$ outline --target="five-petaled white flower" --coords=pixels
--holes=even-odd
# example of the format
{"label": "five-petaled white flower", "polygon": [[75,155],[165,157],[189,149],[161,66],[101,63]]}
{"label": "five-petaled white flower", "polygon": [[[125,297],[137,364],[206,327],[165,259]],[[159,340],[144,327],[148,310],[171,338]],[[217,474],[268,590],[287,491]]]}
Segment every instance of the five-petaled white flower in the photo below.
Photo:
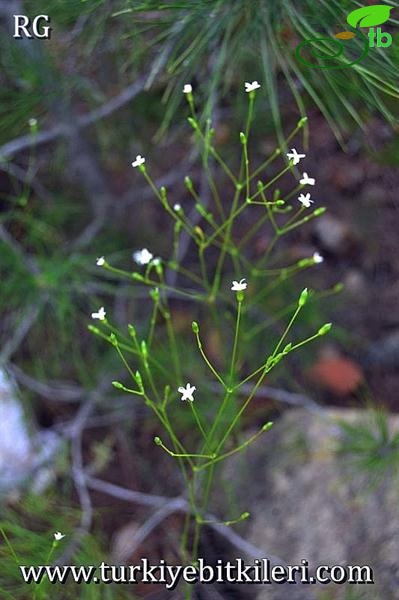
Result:
{"label": "five-petaled white flower", "polygon": [[133,258],[137,264],[142,265],[146,265],[150,263],[153,258],[153,254],[146,248],[133,252]]}
{"label": "five-petaled white flower", "polygon": [[309,206],[315,201],[311,200],[311,194],[309,193],[305,194],[300,194],[298,198],[299,202],[301,203],[303,207],[307,208],[311,207]]}
{"label": "five-petaled white flower", "polygon": [[175,203],[177,204],[174,204],[173,208],[175,212],[179,212],[181,209],[181,205],[179,203]]}
{"label": "five-petaled white flower", "polygon": [[242,280],[238,281],[233,280],[231,290],[234,291],[242,291],[246,289],[247,287],[247,283],[245,279],[240,279]]}
{"label": "five-petaled white flower", "polygon": [[188,94],[192,93],[192,85],[190,84],[185,84],[183,88],[183,92],[184,94]]}
{"label": "five-petaled white flower", "polygon": [[305,156],[307,155],[298,153],[296,149],[292,147],[291,152],[290,152],[286,154],[288,158],[289,159],[293,161],[293,165],[298,165],[301,159],[307,157]]}
{"label": "five-petaled white flower", "polygon": [[65,534],[62,534],[62,533],[58,531],[54,533],[54,537],[56,541],[60,541],[61,539],[65,537]]}
{"label": "five-petaled white flower", "polygon": [[96,265],[99,266],[103,266],[105,263],[105,257],[103,256],[99,257],[98,257],[96,261]]}
{"label": "five-petaled white flower", "polygon": [[145,162],[145,158],[140,155],[137,155],[135,161],[134,161],[131,163],[134,168],[138,167],[144,164]]}
{"label": "five-petaled white flower", "polygon": [[312,257],[315,263],[318,264],[323,262],[324,261],[324,257],[320,254],[321,253],[315,252]]}
{"label": "five-petaled white flower", "polygon": [[97,319],[102,321],[105,320],[106,314],[104,307],[100,307],[98,311],[91,314],[91,318],[93,319]]}
{"label": "five-petaled white flower", "polygon": [[245,82],[245,91],[248,93],[260,88],[261,87],[259,83],[256,80],[251,83],[247,82]]}
{"label": "five-petaled white flower", "polygon": [[304,171],[302,179],[300,180],[300,184],[305,185],[315,185],[315,179],[308,176],[309,175],[305,172]]}
{"label": "five-petaled white flower", "polygon": [[178,392],[182,394],[181,400],[184,401],[188,400],[189,401],[193,402],[194,400],[193,394],[196,389],[196,387],[191,385],[190,383],[187,383],[185,387],[181,386],[178,388]]}

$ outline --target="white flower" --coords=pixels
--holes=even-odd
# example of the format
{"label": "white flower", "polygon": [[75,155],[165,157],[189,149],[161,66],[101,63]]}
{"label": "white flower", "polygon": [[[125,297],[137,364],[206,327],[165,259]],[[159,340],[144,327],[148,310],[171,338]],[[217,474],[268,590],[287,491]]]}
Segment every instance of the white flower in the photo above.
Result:
{"label": "white flower", "polygon": [[59,532],[59,531],[54,533],[54,537],[56,541],[60,541],[61,539],[65,537],[65,534],[60,533],[62,532]]}
{"label": "white flower", "polygon": [[97,257],[96,264],[98,266],[103,266],[105,263],[105,258],[106,257],[102,256],[98,258]]}
{"label": "white flower", "polygon": [[30,118],[28,121],[29,126],[32,128],[33,128],[37,126],[37,119],[33,118]]}
{"label": "white flower", "polygon": [[192,93],[192,85],[190,84],[185,84],[183,88],[183,92],[184,94],[188,94]]}
{"label": "white flower", "polygon": [[231,291],[242,291],[246,289],[247,288],[247,284],[245,279],[242,279],[238,282],[234,280],[232,283]]}
{"label": "white flower", "polygon": [[245,82],[245,91],[248,93],[260,88],[261,87],[257,80],[252,82],[253,83]]}
{"label": "white flower", "polygon": [[173,209],[175,212],[179,212],[181,209],[181,205],[179,203],[175,203],[177,204],[174,204]]}
{"label": "white flower", "polygon": [[146,248],[137,251],[133,253],[133,258],[137,264],[142,265],[146,265],[150,263],[153,258],[153,254]]}
{"label": "white flower", "polygon": [[315,180],[314,178],[310,178],[306,172],[304,172],[303,175],[302,179],[300,180],[300,184],[305,185],[315,185]]}
{"label": "white flower", "polygon": [[310,205],[315,201],[311,200],[311,194],[309,193],[305,194],[307,195],[301,194],[299,195],[298,199],[302,206],[309,209]]}
{"label": "white flower", "polygon": [[288,158],[289,159],[293,161],[293,165],[297,165],[300,161],[301,159],[307,157],[305,156],[307,155],[298,153],[296,149],[292,147],[291,152],[290,152],[286,154]]}
{"label": "white flower", "polygon": [[194,399],[193,394],[196,389],[196,387],[191,385],[190,383],[187,383],[185,387],[181,386],[178,388],[178,392],[182,394],[181,400],[183,401],[188,400],[192,402],[194,401]]}
{"label": "white flower", "polygon": [[133,167],[138,167],[144,164],[145,162],[145,158],[140,155],[137,155],[135,161],[134,161],[131,163]]}
{"label": "white flower", "polygon": [[317,252],[315,252],[312,257],[315,263],[318,264],[323,262],[324,261],[324,257]]}
{"label": "white flower", "polygon": [[98,311],[99,312],[94,312],[91,314],[91,318],[93,319],[97,319],[102,321],[105,320],[106,314],[104,307],[100,307]]}

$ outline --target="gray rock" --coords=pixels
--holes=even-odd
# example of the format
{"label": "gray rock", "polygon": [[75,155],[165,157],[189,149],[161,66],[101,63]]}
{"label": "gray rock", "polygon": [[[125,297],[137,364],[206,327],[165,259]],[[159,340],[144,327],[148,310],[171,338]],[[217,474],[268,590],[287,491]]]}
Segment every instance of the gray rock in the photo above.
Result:
{"label": "gray rock", "polygon": [[60,438],[52,431],[39,431],[32,427],[28,428],[27,422],[16,384],[4,369],[0,370],[0,496],[16,492],[19,488],[28,483],[31,490],[40,493],[48,485],[52,478],[52,470],[51,465],[60,447]]}
{"label": "gray rock", "polygon": [[[337,422],[363,423],[371,416],[364,411],[348,410],[327,410],[318,416],[301,409],[286,412],[272,430],[263,436],[241,457],[227,466],[225,473],[232,480],[241,482],[237,493],[241,508],[252,513],[246,539],[269,555],[279,556],[286,565],[301,565],[301,558],[309,561],[310,568],[320,565],[369,565],[373,570],[375,585],[369,585],[264,585],[258,588],[256,600],[308,600],[315,598],[322,600],[399,600],[399,493],[398,478],[387,476],[372,486],[370,473],[356,467],[348,456],[336,452],[343,434]],[[399,432],[399,417],[391,416],[388,421],[392,431]]]}

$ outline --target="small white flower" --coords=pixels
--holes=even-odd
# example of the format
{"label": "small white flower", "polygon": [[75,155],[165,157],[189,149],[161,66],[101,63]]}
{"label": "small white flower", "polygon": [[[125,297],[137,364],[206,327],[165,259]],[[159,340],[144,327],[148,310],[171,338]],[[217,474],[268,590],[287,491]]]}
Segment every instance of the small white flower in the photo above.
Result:
{"label": "small white flower", "polygon": [[133,252],[133,258],[137,264],[142,265],[146,265],[150,263],[153,258],[153,254],[146,248]]}
{"label": "small white flower", "polygon": [[104,307],[100,307],[98,311],[91,314],[91,318],[93,319],[97,319],[102,321],[105,320],[106,314]]}
{"label": "small white flower", "polygon": [[297,165],[300,161],[301,159],[307,157],[305,156],[307,155],[298,153],[296,149],[292,147],[291,152],[287,153],[286,155],[288,158],[289,159],[293,161],[293,165]]}
{"label": "small white flower", "polygon": [[307,208],[311,207],[309,206],[315,201],[311,200],[311,194],[309,193],[305,194],[300,194],[298,198],[299,202],[301,203],[303,207]]}
{"label": "small white flower", "polygon": [[192,93],[192,85],[190,84],[185,84],[183,88],[183,92],[184,94],[188,94]]}
{"label": "small white flower", "polygon": [[65,537],[65,534],[60,533],[62,532],[59,532],[59,531],[54,533],[54,537],[56,541],[60,541],[61,539]]}
{"label": "small white flower", "polygon": [[179,212],[181,209],[181,205],[179,203],[175,203],[177,204],[174,204],[173,209],[175,212]]}
{"label": "small white flower", "polygon": [[131,163],[134,168],[138,167],[144,164],[145,162],[145,158],[140,155],[137,155],[135,161],[134,161]]}
{"label": "small white flower", "polygon": [[305,185],[315,185],[315,180],[314,178],[310,178],[306,172],[304,172],[303,175],[302,179],[300,180],[300,184]]}
{"label": "small white flower", "polygon": [[103,266],[105,263],[105,257],[103,256],[99,257],[98,257],[96,261],[96,265],[99,266]]}
{"label": "small white flower", "polygon": [[245,82],[245,91],[248,93],[260,88],[261,87],[259,83],[256,80],[251,83],[247,82]]}
{"label": "small white flower", "polygon": [[178,388],[178,392],[183,395],[182,396],[180,400],[185,401],[187,400],[193,402],[194,400],[193,394],[196,389],[196,387],[191,385],[190,383],[187,383],[185,387],[181,386]]}
{"label": "small white flower", "polygon": [[28,121],[29,126],[32,128],[33,128],[37,126],[37,119],[33,118],[30,118]]}
{"label": "small white flower", "polygon": [[318,264],[322,263],[324,261],[324,257],[320,254],[321,253],[315,252],[312,257],[315,263]]}
{"label": "small white flower", "polygon": [[247,287],[247,283],[245,279],[242,279],[238,282],[234,280],[232,283],[231,291],[242,291],[246,289]]}

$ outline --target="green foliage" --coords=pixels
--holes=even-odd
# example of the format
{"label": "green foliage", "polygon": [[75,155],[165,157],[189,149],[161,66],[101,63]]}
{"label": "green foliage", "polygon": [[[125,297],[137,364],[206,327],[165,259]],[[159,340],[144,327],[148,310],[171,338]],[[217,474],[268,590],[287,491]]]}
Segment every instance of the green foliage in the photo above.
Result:
{"label": "green foliage", "polygon": [[[265,87],[264,93],[281,139],[282,129],[280,108],[287,89],[301,114],[305,115],[305,105],[309,99],[318,106],[328,120],[336,136],[340,139],[343,129],[352,121],[363,128],[365,108],[380,112],[384,118],[392,123],[398,119],[394,108],[394,98],[398,98],[397,65],[392,55],[393,49],[373,49],[364,61],[345,70],[312,69],[301,64],[294,55],[296,46],[302,41],[322,37],[327,32],[333,41],[337,26],[345,21],[349,3],[305,0],[300,3],[290,0],[284,3],[278,0],[242,2],[238,0],[185,0],[170,3],[157,0],[144,0],[140,3],[128,0],[114,13],[115,19],[141,26],[147,35],[149,30],[153,32],[159,51],[148,76],[148,86],[161,76],[167,78],[165,127],[169,123],[180,101],[181,89],[186,82],[195,82],[202,94],[205,115],[209,116],[233,86],[242,85],[244,75],[261,80]],[[350,43],[357,57],[362,53],[363,42],[357,37]],[[286,88],[281,85],[281,77],[285,78]],[[398,4],[393,1],[392,6],[397,8]]]}
{"label": "green foliage", "polygon": [[390,429],[387,415],[382,408],[374,408],[368,412],[362,422],[350,423],[342,421],[339,423],[343,436],[338,449],[339,453],[349,459],[357,468],[367,473],[372,483],[377,483],[386,477],[391,475],[397,471],[399,464],[399,432],[393,433]]}
{"label": "green foliage", "polygon": [[[79,512],[63,504],[62,498],[55,495],[27,495],[20,503],[2,509],[0,520],[0,552],[1,570],[0,593],[2,600],[23,600],[27,597],[27,584],[23,581],[18,565],[32,566],[48,565],[61,556],[66,547],[72,541],[71,537],[79,524]],[[50,584],[45,580],[42,585],[29,586],[29,598],[35,597],[39,600],[50,600],[50,598],[59,597],[66,600],[77,598],[81,600],[116,600],[133,597],[132,593],[120,586],[91,584],[79,585],[69,582],[65,584]],[[85,535],[74,556],[73,565],[99,565],[104,559],[104,548],[100,543],[100,537],[97,533]],[[54,534],[58,530],[66,536],[54,546]]]}

